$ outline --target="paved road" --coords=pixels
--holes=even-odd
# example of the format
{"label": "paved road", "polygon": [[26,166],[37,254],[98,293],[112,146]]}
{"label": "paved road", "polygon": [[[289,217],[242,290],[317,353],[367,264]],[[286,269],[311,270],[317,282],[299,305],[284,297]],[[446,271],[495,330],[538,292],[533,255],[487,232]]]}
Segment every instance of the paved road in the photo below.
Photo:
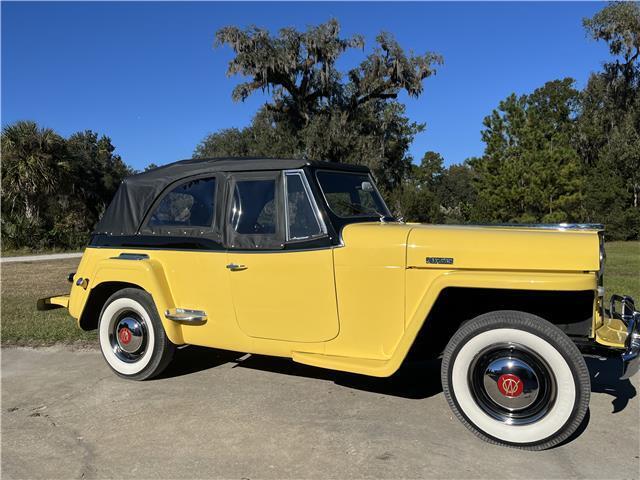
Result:
{"label": "paved road", "polygon": [[191,347],[180,351],[169,373],[159,380],[140,383],[121,380],[111,373],[96,350],[73,351],[57,347],[37,350],[11,348],[2,350],[2,478],[257,478],[598,478],[638,478],[640,465],[638,380],[620,382],[614,379],[614,362],[591,361],[593,392],[589,422],[579,436],[567,444],[545,452],[528,452],[487,445],[476,438],[451,416],[438,382],[438,364],[407,366],[391,379],[375,379],[306,367],[284,359],[249,356]]}
{"label": "paved road", "polygon": [[28,262],[39,261],[54,260],[74,258],[79,258],[84,254],[80,253],[67,253],[53,254],[35,255],[25,256],[3,257],[0,258],[0,263]]}

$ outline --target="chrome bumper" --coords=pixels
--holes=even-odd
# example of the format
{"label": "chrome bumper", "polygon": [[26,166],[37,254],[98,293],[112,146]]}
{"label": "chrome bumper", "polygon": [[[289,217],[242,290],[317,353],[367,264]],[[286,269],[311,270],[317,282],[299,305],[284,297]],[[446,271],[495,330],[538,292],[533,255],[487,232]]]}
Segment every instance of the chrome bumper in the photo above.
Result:
{"label": "chrome bumper", "polygon": [[[640,369],[640,312],[635,309],[635,303],[632,297],[626,296],[614,295],[611,297],[610,310],[611,317],[620,319],[627,326],[627,337],[625,343],[625,350],[621,357],[623,365],[621,379],[627,379],[636,374]],[[619,310],[616,308],[620,306]]]}

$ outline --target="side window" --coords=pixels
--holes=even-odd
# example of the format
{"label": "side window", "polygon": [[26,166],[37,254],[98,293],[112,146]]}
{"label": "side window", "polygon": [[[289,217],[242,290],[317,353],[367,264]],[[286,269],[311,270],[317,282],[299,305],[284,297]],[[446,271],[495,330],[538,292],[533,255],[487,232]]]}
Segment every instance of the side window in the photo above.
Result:
{"label": "side window", "polygon": [[276,235],[277,229],[276,189],[276,179],[254,179],[250,180],[239,180],[235,183],[229,221],[231,227],[237,235]]}
{"label": "side window", "polygon": [[323,234],[324,232],[312,204],[309,191],[305,186],[302,174],[298,172],[285,173],[286,195],[287,239],[303,239]]}
{"label": "side window", "polygon": [[180,185],[164,196],[151,215],[148,223],[149,227],[161,227],[165,226],[180,227],[211,227],[213,222],[216,178],[203,178],[189,181]]}

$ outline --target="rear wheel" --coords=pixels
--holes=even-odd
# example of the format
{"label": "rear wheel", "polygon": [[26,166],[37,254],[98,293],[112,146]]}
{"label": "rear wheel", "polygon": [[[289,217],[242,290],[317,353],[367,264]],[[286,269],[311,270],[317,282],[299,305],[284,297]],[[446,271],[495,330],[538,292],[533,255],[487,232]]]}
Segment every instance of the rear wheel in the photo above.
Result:
{"label": "rear wheel", "polygon": [[145,291],[133,288],[126,288],[115,293],[106,301],[101,313],[98,326],[100,345],[103,356],[111,368],[121,377],[136,380],[146,380],[158,375],[164,370],[171,360],[175,351],[175,345],[167,338],[160,320],[154,303],[150,295]]}
{"label": "rear wheel", "polygon": [[590,379],[584,359],[574,343],[558,328],[539,317],[522,312],[510,311],[498,311],[479,316],[466,324],[454,335],[445,349],[441,372],[444,393],[451,408],[464,425],[480,437],[492,443],[535,450],[549,448],[567,439],[579,426],[587,412],[590,394]]}

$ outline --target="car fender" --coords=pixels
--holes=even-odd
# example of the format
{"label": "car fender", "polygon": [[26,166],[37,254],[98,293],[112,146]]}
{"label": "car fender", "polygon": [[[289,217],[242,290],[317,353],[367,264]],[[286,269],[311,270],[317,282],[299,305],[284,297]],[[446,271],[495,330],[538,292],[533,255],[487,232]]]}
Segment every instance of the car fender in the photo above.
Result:
{"label": "car fender", "polygon": [[97,261],[91,277],[86,278],[88,289],[82,289],[82,285],[74,285],[69,306],[70,315],[79,319],[90,295],[93,290],[108,282],[113,282],[115,278],[120,283],[131,284],[144,290],[151,295],[168,338],[175,344],[183,344],[181,326],[167,319],[164,314],[166,310],[175,308],[175,303],[166,276],[163,265],[158,260],[147,258],[133,259],[118,257],[113,257]]}
{"label": "car fender", "polygon": [[[425,322],[431,309],[443,290],[451,287],[474,288],[478,287],[494,289],[513,290],[569,291],[592,290],[596,288],[596,276],[592,273],[524,272],[511,272],[450,270],[443,272],[430,282],[411,314],[407,308],[407,318],[405,331],[391,357],[387,362],[386,369],[389,375],[397,370],[406,356],[412,344]],[[411,281],[419,281],[420,271],[429,272],[428,268],[409,268],[407,272],[416,273],[415,278]]]}

